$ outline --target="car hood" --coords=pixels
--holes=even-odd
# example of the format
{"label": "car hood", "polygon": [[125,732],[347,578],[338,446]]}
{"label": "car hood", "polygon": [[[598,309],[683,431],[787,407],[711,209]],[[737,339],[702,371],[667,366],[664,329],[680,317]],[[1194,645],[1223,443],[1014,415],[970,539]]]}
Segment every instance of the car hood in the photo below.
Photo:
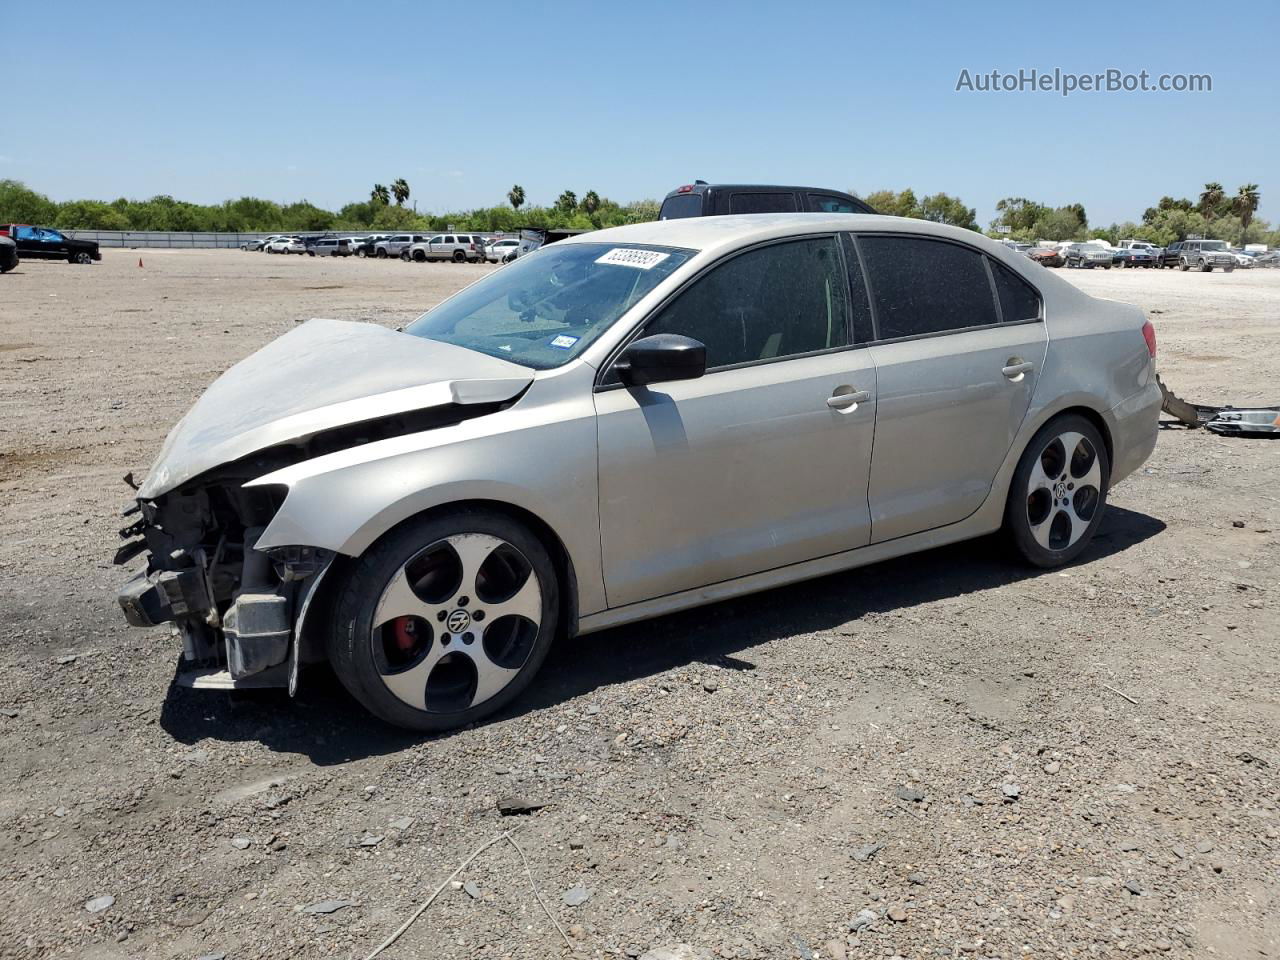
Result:
{"label": "car hood", "polygon": [[314,318],[233,366],[217,379],[170,432],[137,495],[144,500],[154,498],[211,469],[276,445],[302,440],[324,430],[396,414],[445,406],[503,402],[517,396],[533,379],[533,370],[464,348],[401,333],[373,324]]}

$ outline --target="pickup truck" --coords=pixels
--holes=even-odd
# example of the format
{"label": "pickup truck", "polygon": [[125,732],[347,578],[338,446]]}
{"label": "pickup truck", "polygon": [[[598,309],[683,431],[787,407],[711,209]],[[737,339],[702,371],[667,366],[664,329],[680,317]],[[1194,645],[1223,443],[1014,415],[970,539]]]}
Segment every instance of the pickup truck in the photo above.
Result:
{"label": "pickup truck", "polygon": [[16,244],[19,256],[24,259],[43,259],[66,260],[71,263],[88,264],[96,260],[102,260],[98,242],[74,239],[55,229],[21,224],[0,224],[0,236],[9,236]]}
{"label": "pickup truck", "polygon": [[6,236],[0,236],[0,273],[8,272],[17,266],[19,262],[16,244],[13,240]]}
{"label": "pickup truck", "polygon": [[671,191],[664,200],[659,213],[659,220],[719,215],[788,212],[853,213],[875,214],[875,210],[863,201],[846,193],[826,188],[753,184],[710,184],[704,181],[696,181]]}

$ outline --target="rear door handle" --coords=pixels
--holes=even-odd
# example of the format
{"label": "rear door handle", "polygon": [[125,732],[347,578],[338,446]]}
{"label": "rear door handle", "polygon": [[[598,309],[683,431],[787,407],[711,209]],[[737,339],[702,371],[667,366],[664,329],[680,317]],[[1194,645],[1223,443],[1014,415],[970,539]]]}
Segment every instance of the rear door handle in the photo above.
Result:
{"label": "rear door handle", "polygon": [[845,393],[835,393],[826,400],[827,407],[838,410],[844,410],[856,407],[858,403],[864,402],[870,399],[870,393],[865,390],[856,390]]}
{"label": "rear door handle", "polygon": [[1021,378],[1025,374],[1034,370],[1034,363],[1029,361],[1022,361],[1018,358],[1011,358],[1008,364],[1002,368],[1003,375],[1007,378],[1015,381]]}

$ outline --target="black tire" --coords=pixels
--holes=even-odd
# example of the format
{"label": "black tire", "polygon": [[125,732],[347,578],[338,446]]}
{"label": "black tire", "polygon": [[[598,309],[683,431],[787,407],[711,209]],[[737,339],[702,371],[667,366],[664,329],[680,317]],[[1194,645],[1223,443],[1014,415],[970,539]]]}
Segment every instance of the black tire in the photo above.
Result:
{"label": "black tire", "polygon": [[1184,272],[1188,271],[1190,268],[1190,264],[1184,259],[1179,260],[1179,269]]}
{"label": "black tire", "polygon": [[[1013,476],[1006,505],[1004,531],[1013,548],[1022,559],[1033,566],[1049,569],[1070,562],[1088,546],[1104,516],[1109,488],[1110,462],[1102,436],[1091,421],[1078,414],[1064,414],[1050,420],[1034,436],[1024,451]],[[1062,484],[1090,477],[1094,461],[1076,463],[1058,440],[1064,434],[1077,434],[1088,442],[1099,468],[1097,486],[1081,484],[1063,492],[1071,503],[1069,512],[1060,506],[1052,487],[1043,489],[1050,502],[1045,515],[1044,499],[1039,491],[1031,492],[1032,475],[1038,466],[1042,474],[1060,474]],[[1055,546],[1052,534],[1060,512],[1066,513],[1068,520],[1074,515],[1088,520],[1087,527],[1077,539]],[[1033,529],[1041,528],[1045,522],[1049,546],[1041,545]],[[1033,516],[1044,514],[1042,522],[1033,524]],[[1057,442],[1057,451],[1051,449]]]}
{"label": "black tire", "polygon": [[455,250],[452,255],[453,262],[458,263],[465,262],[466,256],[464,252],[460,250]]}
{"label": "black tire", "polygon": [[1227,266],[1223,268],[1224,273],[1231,273],[1236,268],[1233,266]]}
{"label": "black tire", "polygon": [[427,262],[427,255],[421,250],[416,250],[413,255],[413,260],[419,263],[423,263]]}
{"label": "black tire", "polygon": [[[527,687],[545,659],[556,633],[559,607],[559,585],[554,567],[544,545],[522,525],[501,513],[471,508],[408,521],[384,536],[350,567],[338,589],[328,647],[331,665],[345,687],[367,710],[389,723],[422,732],[441,732],[470,724],[505,707]],[[385,589],[406,565],[425,550],[449,538],[469,534],[479,534],[498,539],[513,547],[528,565],[526,578],[536,577],[541,596],[541,620],[531,641],[519,645],[528,649],[513,678],[488,699],[463,709],[430,711],[414,707],[391,691],[383,680],[378,663],[384,642],[375,631],[374,617]],[[466,648],[454,646],[446,657],[458,657],[464,664],[475,663],[465,649],[482,650],[489,656],[483,631],[478,645]],[[438,624],[429,624],[432,634],[419,658],[436,652]],[[476,588],[469,610],[479,612],[484,601]],[[423,680],[427,691],[436,667]],[[502,618],[488,621],[485,630],[501,622]],[[465,584],[452,588],[462,594]],[[454,604],[456,598],[438,603]]]}
{"label": "black tire", "polygon": [[360,258],[366,258],[368,255],[365,249],[361,248],[356,251],[356,256]]}
{"label": "black tire", "polygon": [[314,251],[307,251],[308,255],[312,257],[315,257],[316,255]]}
{"label": "black tire", "polygon": [[388,254],[386,248],[377,248],[375,255],[377,259],[383,259],[387,258]]}

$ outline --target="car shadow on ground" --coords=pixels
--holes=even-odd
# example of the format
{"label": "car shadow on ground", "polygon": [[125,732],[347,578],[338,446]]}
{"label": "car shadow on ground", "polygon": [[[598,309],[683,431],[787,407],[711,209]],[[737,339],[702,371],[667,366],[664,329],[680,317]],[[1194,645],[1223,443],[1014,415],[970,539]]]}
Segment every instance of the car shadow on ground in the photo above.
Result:
{"label": "car shadow on ground", "polygon": [[[690,663],[708,663],[731,669],[754,669],[748,653],[754,647],[784,637],[833,629],[869,614],[908,609],[920,604],[954,598],[1053,573],[1018,564],[998,537],[987,537],[936,549],[557,643],[530,688],[510,706],[484,723],[499,722],[586,695],[599,688],[651,676]],[[397,752],[424,740],[424,736],[400,730],[375,719],[358,706],[329,670],[315,667],[305,674],[298,697],[292,701],[280,690],[226,694],[194,691],[171,684],[161,712],[161,726],[178,741],[189,745],[202,741],[259,741],[276,752],[305,754],[316,765],[326,766]],[[1086,565],[1127,549],[1164,531],[1165,523],[1145,514],[1110,506],[1092,544],[1073,565]]]}

